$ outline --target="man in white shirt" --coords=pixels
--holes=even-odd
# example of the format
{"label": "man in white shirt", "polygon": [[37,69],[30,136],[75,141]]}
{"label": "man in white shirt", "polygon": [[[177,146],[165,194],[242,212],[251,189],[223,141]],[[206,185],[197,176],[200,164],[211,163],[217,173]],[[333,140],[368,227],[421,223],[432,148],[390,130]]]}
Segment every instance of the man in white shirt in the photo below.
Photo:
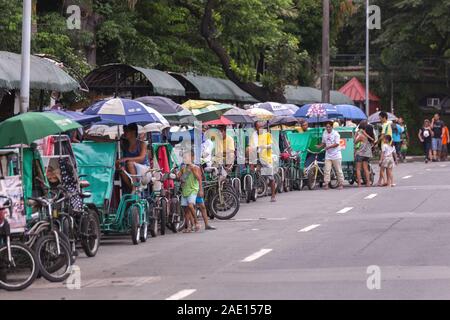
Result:
{"label": "man in white shirt", "polygon": [[329,187],[331,171],[332,166],[333,166],[337,175],[338,180],[339,184],[339,189],[343,189],[344,177],[342,169],[342,158],[340,146],[340,136],[338,132],[333,129],[333,122],[326,123],[326,129],[323,134],[322,143],[317,147],[321,148],[325,147],[326,155],[325,155],[324,178],[324,188],[326,191]]}
{"label": "man in white shirt", "polygon": [[209,129],[207,128],[209,127],[205,126],[203,128],[202,140],[201,151],[201,165],[205,164],[207,168],[212,166],[212,155],[214,147],[214,143],[212,141],[205,132]]}

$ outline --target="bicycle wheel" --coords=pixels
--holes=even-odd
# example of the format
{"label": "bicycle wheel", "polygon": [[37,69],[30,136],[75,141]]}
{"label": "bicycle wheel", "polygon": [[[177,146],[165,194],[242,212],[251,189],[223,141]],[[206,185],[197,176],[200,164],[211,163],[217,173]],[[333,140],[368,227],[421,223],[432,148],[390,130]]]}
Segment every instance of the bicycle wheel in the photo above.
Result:
{"label": "bicycle wheel", "polygon": [[64,241],[59,241],[60,252],[58,254],[56,239],[54,233],[49,235],[46,235],[39,238],[36,243],[36,257],[40,272],[45,279],[51,282],[61,282],[65,280],[70,276],[71,270],[71,263],[70,250]]}
{"label": "bicycle wheel", "polygon": [[291,181],[290,170],[286,169],[288,170],[285,170],[285,178],[283,182],[283,186],[284,192],[290,192],[290,187]]}
{"label": "bicycle wheel", "polygon": [[256,180],[257,194],[258,197],[262,197],[267,195],[267,184],[266,179],[262,176],[257,176]]}
{"label": "bicycle wheel", "polygon": [[10,291],[17,291],[22,290],[30,286],[34,281],[38,275],[39,269],[36,262],[36,258],[34,252],[25,245],[20,243],[10,243],[12,261],[9,261],[8,254],[8,249],[6,245],[0,246],[0,288]]}
{"label": "bicycle wheel", "polygon": [[160,231],[161,235],[165,235],[166,228],[167,222],[168,224],[167,217],[167,201],[163,198],[161,198],[160,201],[160,209],[159,213],[160,225]]}
{"label": "bicycle wheel", "polygon": [[86,256],[90,257],[94,257],[97,253],[99,248],[101,234],[99,222],[97,215],[94,211],[88,210],[87,215],[83,216],[81,222],[81,244]]}
{"label": "bicycle wheel", "polygon": [[134,205],[131,209],[130,219],[131,219],[130,223],[131,229],[131,235],[133,244],[136,245],[139,243],[140,237],[140,222],[139,207],[135,206]]}
{"label": "bicycle wheel", "polygon": [[283,192],[282,175],[281,177],[280,173],[275,173],[274,176],[276,187],[276,189],[278,193],[282,193]]}
{"label": "bicycle wheel", "polygon": [[158,210],[154,208],[154,203],[153,203],[148,207],[149,213],[149,229],[151,237],[157,237],[158,233]]}
{"label": "bicycle wheel", "polygon": [[332,189],[336,189],[339,185],[339,183],[336,172],[334,169],[334,168],[331,169],[330,178],[329,187]]}
{"label": "bicycle wheel", "polygon": [[233,218],[239,210],[240,204],[239,198],[233,193],[223,189],[222,193],[222,197],[223,201],[221,202],[220,196],[219,192],[212,195],[211,202],[211,208],[213,215],[217,218],[221,220],[225,220]]}
{"label": "bicycle wheel", "polygon": [[313,190],[316,188],[317,182],[317,178],[316,171],[319,169],[317,168],[311,168],[307,173],[307,185],[309,190]]}

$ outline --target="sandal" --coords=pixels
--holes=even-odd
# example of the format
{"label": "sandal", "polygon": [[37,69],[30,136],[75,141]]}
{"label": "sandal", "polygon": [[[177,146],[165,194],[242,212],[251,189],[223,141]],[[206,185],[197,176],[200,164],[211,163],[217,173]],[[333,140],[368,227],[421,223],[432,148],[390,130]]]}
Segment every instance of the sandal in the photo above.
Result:
{"label": "sandal", "polygon": [[183,233],[190,233],[193,232],[189,229],[185,229],[184,228]]}
{"label": "sandal", "polygon": [[201,225],[197,223],[195,226],[195,232],[196,232],[200,231],[201,227]]}

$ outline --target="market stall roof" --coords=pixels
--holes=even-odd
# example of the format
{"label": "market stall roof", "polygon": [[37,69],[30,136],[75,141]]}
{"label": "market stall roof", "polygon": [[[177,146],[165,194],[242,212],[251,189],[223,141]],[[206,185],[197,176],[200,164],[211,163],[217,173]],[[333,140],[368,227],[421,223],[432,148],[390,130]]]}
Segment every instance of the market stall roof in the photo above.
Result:
{"label": "market stall roof", "polygon": [[[322,91],[315,88],[309,87],[304,87],[288,85],[285,89],[285,96],[287,100],[287,103],[299,105],[309,104],[314,103],[322,103]],[[354,105],[353,101],[345,95],[337,91],[330,91],[330,103],[335,105],[340,104],[347,104]]]}
{"label": "market stall roof", "polygon": [[186,95],[185,89],[179,81],[165,72],[154,69],[150,69],[122,64],[108,64],[99,67],[89,73],[85,78],[86,83],[92,91],[124,91],[138,91],[142,93],[138,96],[147,95],[176,96],[182,97]]}
{"label": "market stall roof", "polygon": [[255,98],[240,88],[230,80],[205,76],[201,76],[192,74],[184,74],[170,73],[175,77],[183,82],[189,82],[185,85],[189,94],[189,87],[197,91],[199,95],[198,98],[208,100],[233,101],[244,103],[253,103],[258,102]]}
{"label": "market stall roof", "polygon": [[[342,87],[339,90],[339,92],[346,95],[350,100],[355,101],[365,101],[366,97],[365,90],[365,88],[359,80],[355,77],[354,77]],[[369,90],[369,100],[372,101],[380,101],[380,98],[371,92]]]}
{"label": "market stall roof", "polygon": [[[61,92],[66,92],[75,90],[79,88],[79,83],[59,67],[55,64],[45,59],[37,57],[32,55],[30,62],[30,89],[51,90]],[[21,55],[12,52],[0,51],[0,87],[9,90],[20,89],[21,69]]]}
{"label": "market stall roof", "polygon": [[291,104],[302,105],[312,103],[316,103],[320,102],[321,98],[321,91],[317,89],[309,87],[304,87],[287,85],[285,89],[285,95],[287,102]]}

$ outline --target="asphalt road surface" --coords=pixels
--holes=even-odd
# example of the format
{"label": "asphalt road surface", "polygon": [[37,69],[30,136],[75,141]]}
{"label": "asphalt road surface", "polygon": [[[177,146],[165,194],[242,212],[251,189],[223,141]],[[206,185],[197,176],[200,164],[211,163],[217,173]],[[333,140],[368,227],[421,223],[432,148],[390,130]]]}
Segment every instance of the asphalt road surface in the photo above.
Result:
{"label": "asphalt road surface", "polygon": [[243,204],[234,220],[212,222],[219,230],[187,234],[169,234],[150,239],[147,243],[133,246],[128,236],[103,240],[97,258],[86,258],[82,252],[76,263],[80,271],[80,289],[75,285],[53,284],[40,279],[25,291],[15,293],[0,291],[0,299],[246,299],[450,299],[450,163],[416,163],[402,164],[395,169],[395,188],[358,188],[350,186],[341,191],[336,190],[298,191],[280,194],[276,203],[270,203],[268,197],[251,204]]}

